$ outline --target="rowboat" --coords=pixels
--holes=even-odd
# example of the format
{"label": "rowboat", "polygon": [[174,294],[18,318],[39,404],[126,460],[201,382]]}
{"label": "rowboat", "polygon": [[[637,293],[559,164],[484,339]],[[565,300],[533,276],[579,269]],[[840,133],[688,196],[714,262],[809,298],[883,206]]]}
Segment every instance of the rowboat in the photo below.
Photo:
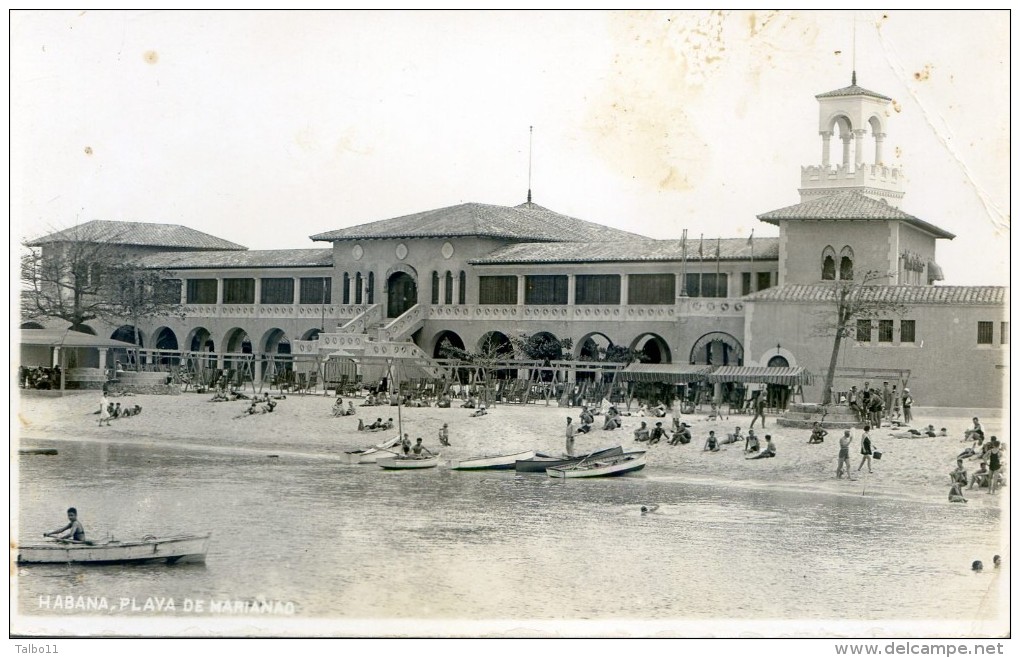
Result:
{"label": "rowboat", "polygon": [[547,468],[547,474],[552,477],[571,478],[615,476],[622,475],[642,469],[646,466],[645,451],[634,451],[615,456],[592,460],[583,461],[571,466],[561,468],[557,467]]}
{"label": "rowboat", "polygon": [[153,562],[164,562],[168,564],[191,562],[204,563],[210,534],[199,535],[184,535],[159,538],[149,536],[138,540],[73,541],[56,539],[47,543],[22,545],[18,547],[17,563],[22,564],[65,563],[110,564]]}
{"label": "rowboat", "polygon": [[515,468],[515,463],[520,460],[528,460],[536,457],[535,451],[527,451],[518,453],[506,455],[489,455],[479,456],[452,462],[450,468],[454,470],[507,470]]}
{"label": "rowboat", "polygon": [[381,458],[376,461],[377,465],[385,469],[393,470],[416,469],[432,468],[438,466],[440,454],[436,454],[429,457],[397,456]]}
{"label": "rowboat", "polygon": [[375,463],[381,457],[388,457],[394,455],[388,449],[400,444],[400,435],[376,445],[361,449],[344,452],[342,458],[345,464],[362,464]]}
{"label": "rowboat", "polygon": [[545,473],[547,468],[554,467],[560,468],[573,465],[582,461],[614,456],[622,454],[624,449],[620,446],[616,446],[609,448],[601,449],[587,454],[570,457],[565,455],[557,456],[538,454],[533,458],[525,460],[518,460],[515,464],[516,472],[526,472]]}

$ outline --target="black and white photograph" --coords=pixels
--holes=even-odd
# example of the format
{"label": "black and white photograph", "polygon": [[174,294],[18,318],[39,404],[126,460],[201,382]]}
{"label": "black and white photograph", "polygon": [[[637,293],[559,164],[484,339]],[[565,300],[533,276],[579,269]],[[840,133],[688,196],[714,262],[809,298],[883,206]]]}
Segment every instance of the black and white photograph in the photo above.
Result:
{"label": "black and white photograph", "polygon": [[22,654],[82,638],[668,638],[754,651],[788,641],[785,654],[1002,653],[1010,638],[1010,11],[863,10],[10,11],[10,635]]}

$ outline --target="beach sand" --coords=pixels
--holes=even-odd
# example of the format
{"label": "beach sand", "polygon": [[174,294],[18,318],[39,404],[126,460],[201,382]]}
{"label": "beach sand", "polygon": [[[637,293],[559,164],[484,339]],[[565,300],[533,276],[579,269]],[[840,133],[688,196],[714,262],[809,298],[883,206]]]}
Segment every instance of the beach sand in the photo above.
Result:
{"label": "beach sand", "polygon": [[[809,430],[781,428],[771,416],[765,431],[755,428],[764,447],[764,434],[771,433],[778,452],[774,459],[746,460],[742,443],[726,445],[716,454],[702,451],[709,429],[721,437],[739,426],[745,436],[752,416],[740,415],[708,422],[705,414],[680,417],[691,426],[693,442],[673,447],[663,442],[653,446],[633,441],[633,431],[643,419],[651,426],[660,419],[667,429],[673,420],[625,416],[622,429],[601,431],[602,417],[597,415],[592,433],[577,435],[575,451],[580,452],[616,445],[635,450],[648,450],[646,475],[747,486],[791,487],[822,492],[899,496],[946,500],[956,455],[970,444],[961,442],[963,431],[971,425],[969,415],[948,416],[940,411],[938,416],[917,416],[915,428],[931,424],[949,429],[949,437],[910,439],[890,438],[888,427],[871,433],[875,448],[884,454],[872,463],[873,473],[855,470],[860,462],[860,430],[851,446],[852,481],[835,479],[840,430],[831,430],[823,444],[807,445]],[[332,418],[331,409],[335,398],[321,394],[288,395],[272,413],[241,417],[249,402],[210,402],[211,394],[184,393],[177,396],[135,395],[113,399],[125,405],[142,405],[142,415],[114,420],[111,426],[98,428],[98,392],[76,392],[57,397],[22,394],[18,411],[21,447],[35,447],[40,440],[105,441],[186,449],[260,454],[339,461],[342,452],[382,442],[397,432],[357,432],[359,417],[369,424],[377,418],[397,420],[397,406],[358,407],[356,417]],[[511,453],[532,449],[551,454],[563,453],[565,417],[571,416],[577,425],[580,409],[549,404],[497,404],[486,416],[475,418],[455,400],[453,408],[403,408],[402,413],[404,431],[447,459]],[[964,490],[972,505],[999,505],[1000,494]],[[1007,442],[1000,418],[983,419],[987,431]],[[451,446],[441,448],[436,435],[444,422],[449,424]],[[978,469],[977,460],[964,460],[968,473]]]}

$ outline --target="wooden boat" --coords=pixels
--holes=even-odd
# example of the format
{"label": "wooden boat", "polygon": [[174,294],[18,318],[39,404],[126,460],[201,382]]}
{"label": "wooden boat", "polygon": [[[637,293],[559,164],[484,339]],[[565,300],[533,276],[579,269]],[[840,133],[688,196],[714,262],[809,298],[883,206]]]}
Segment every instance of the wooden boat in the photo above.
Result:
{"label": "wooden boat", "polygon": [[380,458],[393,456],[395,454],[387,449],[397,446],[400,442],[400,435],[376,445],[361,449],[345,452],[342,458],[346,464],[362,464],[375,463]]}
{"label": "wooden boat", "polygon": [[27,544],[19,546],[17,560],[19,564],[66,563],[109,564],[152,562],[164,562],[168,564],[197,562],[204,563],[210,534],[198,535],[184,535],[159,538],[147,537],[137,540],[74,541],[57,539],[42,544]]}
{"label": "wooden boat", "polygon": [[620,446],[615,446],[610,448],[601,449],[587,454],[570,457],[565,455],[557,456],[538,454],[533,458],[525,460],[518,460],[515,464],[515,471],[522,472],[545,473],[549,467],[567,467],[578,463],[584,460],[588,460],[621,455],[624,449]]}
{"label": "wooden boat", "polygon": [[528,460],[536,457],[535,451],[525,451],[520,453],[505,455],[489,455],[479,456],[452,462],[450,468],[454,470],[507,470],[515,468],[515,463],[520,460]]}
{"label": "wooden boat", "polygon": [[376,461],[377,465],[385,469],[392,470],[417,469],[432,468],[438,466],[440,454],[436,454],[429,457],[399,456],[393,456],[385,458],[381,458]]}
{"label": "wooden boat", "polygon": [[554,467],[546,469],[547,474],[552,477],[572,478],[617,476],[636,471],[646,467],[645,451],[634,451],[615,456],[598,459],[587,460],[568,467]]}

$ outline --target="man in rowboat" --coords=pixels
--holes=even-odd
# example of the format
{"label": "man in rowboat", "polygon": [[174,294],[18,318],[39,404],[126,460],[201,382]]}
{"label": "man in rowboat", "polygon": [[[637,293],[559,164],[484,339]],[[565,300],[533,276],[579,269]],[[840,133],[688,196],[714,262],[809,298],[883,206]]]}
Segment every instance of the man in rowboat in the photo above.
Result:
{"label": "man in rowboat", "polygon": [[428,448],[423,445],[423,439],[420,437],[418,437],[415,444],[412,448],[415,458],[421,459],[426,457],[421,453],[426,452],[429,458],[434,455]]}
{"label": "man in rowboat", "polygon": [[59,533],[67,531],[63,537],[57,537],[57,539],[70,539],[74,541],[85,541],[85,532],[83,526],[77,518],[77,509],[73,507],[67,510],[68,524],[61,528],[48,533],[44,533],[44,537],[51,537]]}

